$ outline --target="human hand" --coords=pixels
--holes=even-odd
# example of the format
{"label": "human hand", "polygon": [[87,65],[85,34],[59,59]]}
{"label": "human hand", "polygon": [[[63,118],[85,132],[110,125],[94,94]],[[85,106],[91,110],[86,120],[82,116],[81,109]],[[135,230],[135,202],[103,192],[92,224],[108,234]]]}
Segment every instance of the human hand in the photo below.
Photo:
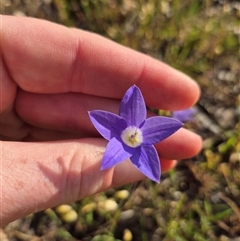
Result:
{"label": "human hand", "polygon": [[[76,29],[72,29],[42,20],[21,17],[1,16],[1,50],[2,54],[1,69],[1,103],[0,107],[1,163],[1,180],[0,209],[1,225],[5,224],[27,214],[65,203],[71,202],[107,189],[143,179],[145,178],[129,161],[125,161],[111,169],[100,171],[101,160],[107,142],[99,136],[89,119],[87,111],[99,109],[117,113],[120,101],[125,92],[131,85],[135,84],[141,89],[147,105],[152,108],[174,110],[187,108],[194,104],[199,97],[199,89],[196,83],[183,74],[163,63],[92,33]],[[183,128],[155,146],[161,158],[161,169],[165,171],[171,169],[176,163],[175,159],[184,159],[197,154],[201,147],[201,138],[195,134]]]}

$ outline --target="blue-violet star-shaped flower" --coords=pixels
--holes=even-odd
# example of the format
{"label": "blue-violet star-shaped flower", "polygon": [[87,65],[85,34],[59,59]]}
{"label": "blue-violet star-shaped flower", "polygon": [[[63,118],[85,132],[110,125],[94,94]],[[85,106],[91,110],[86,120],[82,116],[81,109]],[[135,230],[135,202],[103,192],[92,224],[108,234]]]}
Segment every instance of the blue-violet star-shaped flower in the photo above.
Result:
{"label": "blue-violet star-shaped flower", "polygon": [[194,116],[196,112],[195,109],[191,108],[186,109],[177,111],[173,111],[172,113],[172,117],[184,123],[187,122],[192,121],[194,120]]}
{"label": "blue-violet star-shaped flower", "polygon": [[155,182],[159,182],[161,173],[160,166],[160,161],[156,150],[153,145],[168,137],[184,125],[179,121],[173,118],[157,116],[146,119],[147,115],[147,112],[144,100],[140,89],[134,85],[128,89],[123,98],[120,105],[119,115],[105,111],[97,110],[89,111],[90,120],[101,135],[109,142],[106,148],[102,161],[101,170],[107,169],[129,158],[135,167],[146,176]]}

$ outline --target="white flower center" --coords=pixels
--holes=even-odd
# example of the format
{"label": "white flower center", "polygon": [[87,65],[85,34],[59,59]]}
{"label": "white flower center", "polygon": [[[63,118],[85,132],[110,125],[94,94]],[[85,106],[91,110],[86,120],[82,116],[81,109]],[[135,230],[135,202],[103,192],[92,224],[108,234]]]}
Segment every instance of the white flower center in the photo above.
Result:
{"label": "white flower center", "polygon": [[142,144],[143,140],[142,131],[138,128],[134,126],[129,126],[121,133],[121,137],[124,143],[129,146],[132,147],[136,147]]}

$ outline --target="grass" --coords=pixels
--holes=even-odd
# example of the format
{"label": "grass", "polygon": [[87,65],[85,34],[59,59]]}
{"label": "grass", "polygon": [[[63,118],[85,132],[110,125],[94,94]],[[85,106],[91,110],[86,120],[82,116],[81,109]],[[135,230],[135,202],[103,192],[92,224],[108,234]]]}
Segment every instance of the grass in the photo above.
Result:
{"label": "grass", "polygon": [[[9,234],[13,234],[14,240],[27,240],[26,236],[19,235],[28,232],[24,225],[30,227],[34,230],[31,235],[41,237],[45,240],[69,240],[98,241],[103,240],[146,241],[150,240],[181,241],[233,240],[240,237],[240,171],[239,106],[240,102],[239,91],[239,26],[240,8],[237,1],[189,0],[184,1],[170,0],[124,0],[120,1],[114,0],[70,0],[53,0],[51,4],[41,1],[40,7],[36,10],[30,1],[24,5],[17,1],[11,0],[12,4],[4,9],[5,13],[14,14],[18,10],[28,15],[48,19],[69,26],[73,26],[89,30],[100,34],[122,44],[155,57],[188,74],[198,82],[202,90],[202,96],[199,102],[195,123],[187,125],[192,129],[202,135],[204,140],[204,147],[201,153],[195,158],[180,163],[175,169],[163,174],[160,185],[156,185],[149,180],[120,188],[131,195],[121,199],[117,196],[118,190],[110,190],[71,204],[71,208],[77,215],[77,220],[69,221],[64,215],[60,214],[53,208],[25,218],[17,228],[7,227],[5,231]],[[104,203],[111,198],[116,208],[111,211],[105,209]]]}

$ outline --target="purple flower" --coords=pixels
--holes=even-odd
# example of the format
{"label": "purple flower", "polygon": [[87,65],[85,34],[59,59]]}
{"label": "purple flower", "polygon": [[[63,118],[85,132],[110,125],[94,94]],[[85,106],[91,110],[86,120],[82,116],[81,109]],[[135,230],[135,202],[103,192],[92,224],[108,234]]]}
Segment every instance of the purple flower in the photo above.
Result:
{"label": "purple flower", "polygon": [[135,167],[146,176],[155,182],[159,182],[161,173],[160,166],[160,161],[156,150],[153,145],[168,137],[184,125],[179,121],[173,118],[156,116],[146,119],[147,113],[144,100],[140,89],[134,85],[128,89],[123,98],[120,105],[119,115],[105,111],[98,110],[90,111],[89,114],[91,121],[95,127],[104,138],[109,141],[102,160],[101,170],[107,169],[129,158]]}
{"label": "purple flower", "polygon": [[194,113],[195,115],[195,110],[192,108],[188,108],[188,109],[177,111],[173,111],[172,113],[172,117],[180,121],[186,123],[184,122],[192,121],[193,119]]}

